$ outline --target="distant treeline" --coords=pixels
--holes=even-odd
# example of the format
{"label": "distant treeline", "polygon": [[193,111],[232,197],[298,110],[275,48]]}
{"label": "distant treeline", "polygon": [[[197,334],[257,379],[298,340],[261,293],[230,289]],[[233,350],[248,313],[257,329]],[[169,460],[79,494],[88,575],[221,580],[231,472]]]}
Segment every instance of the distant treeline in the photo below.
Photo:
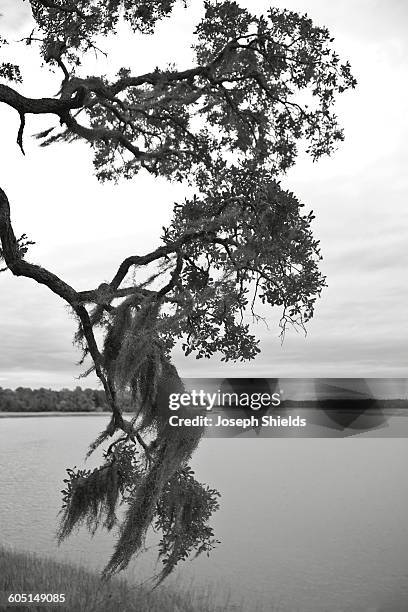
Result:
{"label": "distant treeline", "polygon": [[74,390],[64,389],[58,391],[44,388],[36,389],[26,388],[20,387],[15,390],[0,388],[0,412],[49,412],[53,411],[72,412],[84,412],[107,411],[108,408],[103,390],[83,389],[77,386]]}
{"label": "distant treeline", "polygon": [[[77,387],[73,390],[68,389],[54,390],[44,388],[36,389],[19,387],[15,390],[0,388],[0,412],[94,412],[109,411],[104,392],[103,390],[84,389]],[[297,401],[287,400],[282,403],[280,409],[309,408],[328,410],[353,411],[359,411],[384,409],[388,412],[393,411],[408,413],[408,400],[397,399],[383,400],[364,399],[360,400],[330,399],[310,401]],[[123,398],[121,408],[125,411],[132,411],[130,398]]]}

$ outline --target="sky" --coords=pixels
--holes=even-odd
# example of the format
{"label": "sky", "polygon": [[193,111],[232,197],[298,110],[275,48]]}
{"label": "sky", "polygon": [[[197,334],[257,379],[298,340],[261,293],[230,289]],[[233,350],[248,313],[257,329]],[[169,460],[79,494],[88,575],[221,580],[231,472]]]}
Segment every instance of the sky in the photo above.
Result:
{"label": "sky", "polygon": [[[174,351],[174,360],[182,376],[325,377],[407,377],[408,310],[407,305],[408,173],[408,122],[407,49],[408,5],[404,0],[343,0],[337,3],[320,0],[275,0],[274,6],[308,13],[316,24],[327,26],[335,39],[333,45],[343,60],[349,60],[358,83],[358,88],[339,97],[335,110],[345,131],[345,141],[334,155],[315,162],[302,156],[282,181],[317,216],[312,226],[324,258],[320,266],[329,283],[317,303],[314,319],[308,324],[306,336],[290,329],[282,346],[278,329],[279,310],[264,311],[268,324],[255,327],[262,353],[251,363],[223,364],[216,358],[202,361],[184,357],[179,349]],[[184,198],[183,187],[140,174],[130,182],[100,185],[93,175],[92,160],[88,145],[80,143],[42,148],[29,136],[52,124],[48,118],[27,117],[24,158],[15,143],[19,118],[13,110],[0,104],[0,184],[9,197],[16,234],[25,233],[37,243],[30,251],[29,259],[57,273],[79,290],[90,289],[110,280],[122,259],[131,254],[143,254],[159,245],[162,226],[170,220],[173,203]],[[9,272],[0,274],[0,386],[14,388],[19,386],[52,387],[98,386],[95,378],[77,379],[82,370],[76,363],[81,357],[72,342],[76,322],[58,297],[28,279],[14,278]],[[194,65],[190,49],[194,27],[203,12],[201,0],[190,0],[188,10],[178,7],[171,18],[158,25],[155,36],[134,39],[124,27],[116,37],[103,41],[110,54],[109,66],[101,65],[100,72],[126,65],[136,74],[173,61],[180,69]],[[18,91],[36,97],[57,95],[61,76],[41,68],[41,60],[30,46],[11,44],[4,54],[22,66],[24,81]],[[29,34],[33,28],[28,1],[0,0],[0,34],[7,35],[10,42]],[[240,0],[239,4],[261,14],[272,4],[264,0]]]}

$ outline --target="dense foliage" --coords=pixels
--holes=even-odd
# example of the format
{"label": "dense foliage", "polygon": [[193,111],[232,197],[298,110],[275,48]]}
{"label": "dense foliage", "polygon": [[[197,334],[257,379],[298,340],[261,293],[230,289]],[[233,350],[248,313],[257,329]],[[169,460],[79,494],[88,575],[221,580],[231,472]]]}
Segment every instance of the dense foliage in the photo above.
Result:
{"label": "dense foliage", "polygon": [[[214,537],[213,530],[207,523],[213,512],[219,508],[218,500],[219,494],[216,490],[197,482],[194,477],[194,472],[187,466],[175,471],[163,487],[160,495],[151,510],[150,522],[131,510],[128,513],[131,528],[123,532],[106,572],[124,568],[134,553],[133,537],[140,538],[140,532],[144,533],[148,525],[152,523],[155,530],[163,534],[159,543],[159,558],[162,562],[163,568],[156,578],[159,583],[167,577],[179,562],[186,559],[195,549],[195,555],[208,554],[218,542]],[[101,523],[109,532],[118,522],[116,513],[120,501],[126,501],[131,509],[140,500],[140,488],[148,476],[144,462],[139,457],[133,446],[123,441],[116,448],[114,453],[106,452],[104,465],[93,470],[75,469],[67,469],[66,487],[63,491],[63,516],[58,536],[61,541],[76,527],[84,523],[93,534]]]}
{"label": "dense foliage", "polygon": [[103,390],[83,389],[77,386],[74,390],[66,389],[58,390],[44,389],[46,388],[35,389],[19,387],[14,390],[0,388],[0,412],[48,412],[52,411],[71,412],[81,412],[104,411],[110,410]]}
{"label": "dense foliage", "polygon": [[[12,228],[8,198],[0,188],[0,254],[13,275],[29,277],[45,285],[69,304],[78,319],[77,342],[83,350],[83,361],[91,359],[86,373],[94,371],[102,383],[113,420],[91,445],[91,451],[109,439],[105,465],[97,472],[71,473],[60,532],[61,539],[85,519],[92,530],[97,523],[109,528],[114,524],[114,509],[120,497],[128,504],[116,549],[106,569],[107,573],[123,569],[143,544],[147,529],[152,525],[164,533],[160,550],[164,564],[163,579],[187,553],[211,549],[212,533],[207,521],[217,506],[214,491],[202,487],[188,470],[188,462],[202,435],[201,428],[171,428],[168,423],[168,393],[184,391],[180,377],[171,362],[171,350],[178,341],[187,355],[203,358],[219,354],[223,360],[253,360],[261,347],[243,316],[250,314],[257,320],[259,303],[280,309],[282,336],[288,324],[304,327],[326,282],[317,265],[322,255],[310,229],[314,214],[302,212],[302,203],[279,182],[302,147],[315,159],[331,153],[344,136],[333,110],[336,95],[356,86],[348,63],[342,63],[332,48],[333,40],[326,28],[316,27],[306,15],[270,8],[264,16],[257,16],[232,0],[205,0],[203,16],[195,29],[194,66],[181,70],[172,65],[135,75],[132,69],[123,65],[117,74],[87,74],[87,55],[100,53],[99,46],[125,20],[135,34],[152,34],[157,21],[170,15],[176,0],[78,0],[30,0],[35,27],[24,42],[37,47],[44,62],[62,76],[57,98],[29,99],[7,85],[0,84],[0,100],[19,112],[20,126],[16,139],[22,151],[26,116],[31,113],[52,115],[56,120],[37,136],[42,146],[82,139],[92,148],[96,176],[100,181],[132,179],[141,171],[184,183],[193,195],[175,205],[172,223],[163,229],[162,244],[147,254],[127,256],[110,282],[88,291],[77,291],[50,271],[26,261],[28,238],[17,239]],[[19,67],[2,63],[0,75],[12,82],[20,82]],[[130,421],[122,417],[123,398],[130,395],[135,415]],[[140,459],[121,481],[129,452]],[[150,265],[145,282],[138,281],[137,271]],[[97,341],[96,330],[104,336],[100,347]]]}

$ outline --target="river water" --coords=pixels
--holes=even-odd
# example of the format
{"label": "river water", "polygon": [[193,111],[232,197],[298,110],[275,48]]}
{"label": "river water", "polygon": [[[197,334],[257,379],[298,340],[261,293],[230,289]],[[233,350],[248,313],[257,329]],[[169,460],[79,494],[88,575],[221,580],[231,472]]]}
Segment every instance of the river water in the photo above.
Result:
{"label": "river water", "polygon": [[[216,590],[230,591],[234,600],[246,600],[248,610],[254,609],[256,602],[265,604],[266,609],[308,612],[329,611],[360,611],[406,612],[408,608],[408,481],[406,475],[408,461],[408,438],[369,438],[357,435],[350,438],[294,439],[203,439],[191,462],[198,478],[221,491],[221,508],[214,517],[213,526],[221,543],[211,555],[184,564],[172,580],[211,586]],[[108,416],[0,418],[0,542],[21,550],[30,550],[62,560],[72,560],[93,568],[102,568],[112,550],[113,536],[101,533],[92,538],[82,530],[58,548],[54,539],[65,468],[81,465],[89,443],[106,426]],[[148,550],[127,571],[128,580],[140,582],[154,573],[153,551]],[[398,429],[398,418],[392,425]]]}

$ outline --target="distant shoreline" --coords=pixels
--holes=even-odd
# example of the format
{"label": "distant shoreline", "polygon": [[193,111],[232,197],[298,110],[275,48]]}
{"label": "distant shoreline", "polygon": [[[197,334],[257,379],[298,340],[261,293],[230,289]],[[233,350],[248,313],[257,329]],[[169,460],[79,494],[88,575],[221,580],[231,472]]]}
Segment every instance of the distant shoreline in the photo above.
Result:
{"label": "distant shoreline", "polygon": [[[408,401],[404,399],[373,399],[366,398],[357,400],[349,399],[333,399],[307,400],[303,401],[295,400],[286,400],[279,406],[273,409],[272,412],[302,410],[323,410],[329,412],[333,411],[341,413],[349,413],[362,411],[366,414],[377,414],[384,411],[390,416],[408,416]],[[59,417],[94,416],[111,416],[110,411],[31,411],[25,412],[21,411],[0,411],[0,418]],[[230,406],[229,410],[234,410],[239,407]],[[123,414],[135,414],[132,412],[126,412]]]}

